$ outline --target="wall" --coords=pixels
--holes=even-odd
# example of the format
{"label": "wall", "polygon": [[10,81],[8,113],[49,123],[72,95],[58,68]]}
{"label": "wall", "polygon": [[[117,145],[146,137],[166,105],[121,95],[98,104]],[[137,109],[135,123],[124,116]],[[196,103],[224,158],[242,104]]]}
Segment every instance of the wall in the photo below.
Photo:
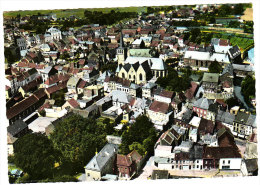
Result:
{"label": "wall", "polygon": [[[219,169],[223,169],[224,171],[224,169],[239,170],[241,169],[241,165],[242,159],[240,158],[222,158],[224,159],[220,159],[219,168]],[[227,162],[230,161],[230,163]],[[226,167],[228,168],[225,168]]]}

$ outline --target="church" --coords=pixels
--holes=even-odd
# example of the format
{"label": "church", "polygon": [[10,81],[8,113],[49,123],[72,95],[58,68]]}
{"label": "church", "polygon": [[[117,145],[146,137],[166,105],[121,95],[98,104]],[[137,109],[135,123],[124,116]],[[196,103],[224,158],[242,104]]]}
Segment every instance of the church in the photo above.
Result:
{"label": "church", "polygon": [[117,52],[118,66],[116,70],[116,75],[121,78],[129,80],[135,83],[136,84],[144,84],[154,77],[158,78],[159,77],[163,77],[167,75],[167,68],[164,62],[161,58],[145,57],[138,55],[140,56],[132,56],[134,55],[128,56],[127,53],[127,49],[123,46],[122,35],[121,33],[120,41],[120,45],[118,49],[117,47]]}

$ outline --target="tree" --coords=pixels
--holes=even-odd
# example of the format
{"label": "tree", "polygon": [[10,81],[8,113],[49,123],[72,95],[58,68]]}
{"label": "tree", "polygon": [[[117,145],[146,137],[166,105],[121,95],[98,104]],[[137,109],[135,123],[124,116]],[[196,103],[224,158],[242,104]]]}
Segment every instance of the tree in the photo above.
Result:
{"label": "tree", "polygon": [[210,73],[221,73],[222,71],[222,67],[217,61],[213,61],[209,66],[209,68],[208,68]]}
{"label": "tree", "polygon": [[62,163],[67,164],[71,170],[71,171],[75,172],[83,171],[84,167],[87,163],[94,155],[97,149],[98,151],[106,144],[106,132],[104,124],[102,123],[97,124],[95,120],[88,118],[83,118],[82,116],[74,114],[70,116],[57,123],[56,129],[51,135],[51,139],[54,143],[54,147],[62,153]]}
{"label": "tree", "polygon": [[65,90],[60,90],[56,92],[51,95],[51,98],[55,100],[55,103],[54,104],[59,107],[62,107],[60,106],[64,105],[65,101]]}
{"label": "tree", "polygon": [[241,87],[241,91],[243,95],[246,102],[249,103],[250,97],[255,97],[255,78],[251,77],[253,76],[247,75],[243,81],[242,82]]}
{"label": "tree", "polygon": [[139,154],[143,156],[144,155],[146,151],[143,145],[138,142],[134,142],[130,145],[129,146],[130,151],[136,150]]}
{"label": "tree", "polygon": [[154,144],[157,138],[157,135],[154,127],[152,122],[150,122],[148,118],[146,116],[142,115],[137,118],[135,124],[131,125],[129,129],[123,132],[122,137],[122,143],[120,146],[120,153],[124,154],[128,154],[130,152],[134,149],[138,151],[141,154],[145,154],[145,152],[151,152],[153,149]]}
{"label": "tree", "polygon": [[14,161],[16,166],[20,168],[25,172],[29,174],[30,178],[31,179],[35,180],[39,180],[50,177],[52,176],[52,172],[54,167],[54,164],[57,159],[58,153],[54,148],[52,143],[45,135],[38,133],[31,133],[33,134],[28,134],[18,139],[15,146],[14,151]]}
{"label": "tree", "polygon": [[225,101],[228,106],[229,110],[230,109],[235,106],[240,106],[241,108],[242,105],[240,101],[237,99],[239,98],[233,97],[231,98],[230,98]]}

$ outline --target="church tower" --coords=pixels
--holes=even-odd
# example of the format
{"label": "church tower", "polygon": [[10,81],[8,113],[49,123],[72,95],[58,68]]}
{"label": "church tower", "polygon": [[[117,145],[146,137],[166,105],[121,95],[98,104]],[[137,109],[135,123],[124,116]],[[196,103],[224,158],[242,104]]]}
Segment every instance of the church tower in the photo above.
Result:
{"label": "church tower", "polygon": [[126,54],[127,54],[125,47],[124,49],[123,36],[122,32],[121,30],[120,37],[120,45],[118,49],[117,47],[116,54],[117,52],[118,65],[122,64],[123,66],[124,64],[124,62],[126,58]]}

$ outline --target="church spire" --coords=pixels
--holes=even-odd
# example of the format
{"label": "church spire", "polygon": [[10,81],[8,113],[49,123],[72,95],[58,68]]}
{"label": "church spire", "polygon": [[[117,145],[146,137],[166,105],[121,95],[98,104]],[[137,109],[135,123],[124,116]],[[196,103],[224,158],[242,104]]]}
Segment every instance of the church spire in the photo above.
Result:
{"label": "church spire", "polygon": [[123,48],[124,47],[123,38],[122,30],[121,28],[120,37],[120,48]]}

